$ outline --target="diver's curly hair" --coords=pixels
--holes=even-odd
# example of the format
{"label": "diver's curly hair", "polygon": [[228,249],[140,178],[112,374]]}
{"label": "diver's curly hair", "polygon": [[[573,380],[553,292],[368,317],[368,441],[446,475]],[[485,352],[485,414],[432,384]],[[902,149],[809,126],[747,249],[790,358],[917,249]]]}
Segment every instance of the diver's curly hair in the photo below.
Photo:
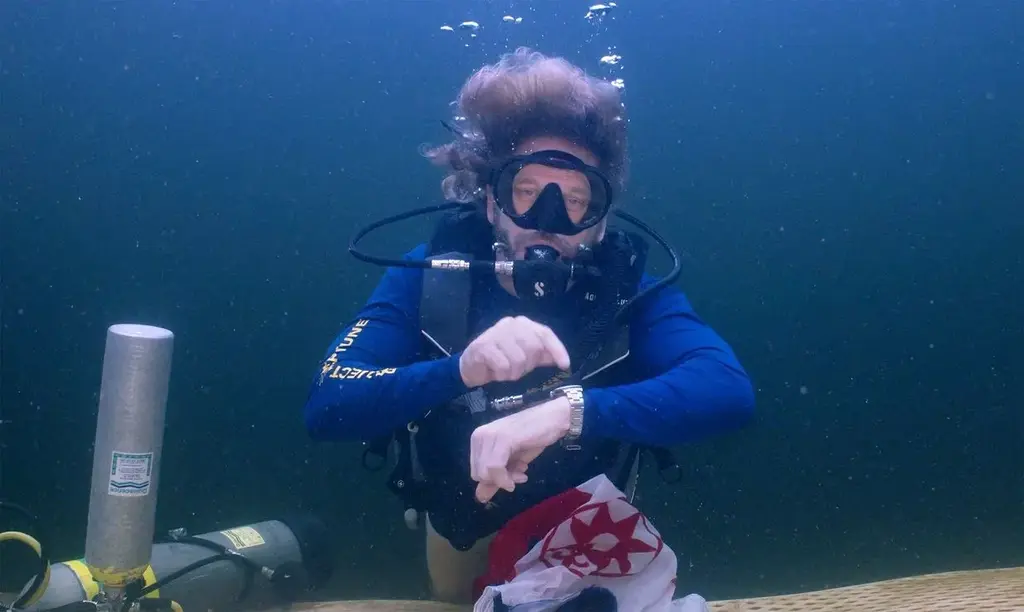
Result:
{"label": "diver's curly hair", "polygon": [[589,76],[582,70],[562,58],[549,57],[528,48],[521,48],[503,56],[497,63],[481,68],[466,81],[455,103],[459,134],[453,142],[422,151],[427,158],[449,172],[442,182],[442,191],[448,201],[469,202],[480,201],[491,169],[511,155],[518,142],[536,136],[560,136],[588,149],[598,158],[600,167],[614,186],[621,189],[625,183],[628,162],[625,113],[618,90],[609,82]]}

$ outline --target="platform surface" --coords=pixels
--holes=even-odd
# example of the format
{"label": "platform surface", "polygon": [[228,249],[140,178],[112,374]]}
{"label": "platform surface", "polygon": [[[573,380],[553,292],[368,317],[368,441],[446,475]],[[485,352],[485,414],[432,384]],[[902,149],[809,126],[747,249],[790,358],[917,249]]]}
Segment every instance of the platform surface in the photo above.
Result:
{"label": "platform surface", "polygon": [[[938,573],[795,594],[710,602],[711,612],[887,612],[1024,612],[1024,567],[1015,568]],[[310,603],[290,607],[293,612],[462,612],[472,608],[427,601],[388,600],[360,600]]]}

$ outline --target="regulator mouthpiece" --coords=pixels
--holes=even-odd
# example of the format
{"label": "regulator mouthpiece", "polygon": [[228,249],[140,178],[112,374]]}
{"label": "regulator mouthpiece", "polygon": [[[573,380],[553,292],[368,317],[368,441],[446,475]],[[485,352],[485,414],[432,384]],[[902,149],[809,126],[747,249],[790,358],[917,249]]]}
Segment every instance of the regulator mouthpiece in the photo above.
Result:
{"label": "regulator mouthpiece", "polygon": [[561,260],[557,249],[547,245],[539,244],[526,247],[524,260],[514,262],[513,275],[513,283],[518,296],[537,302],[546,302],[564,295],[574,274],[575,267]]}

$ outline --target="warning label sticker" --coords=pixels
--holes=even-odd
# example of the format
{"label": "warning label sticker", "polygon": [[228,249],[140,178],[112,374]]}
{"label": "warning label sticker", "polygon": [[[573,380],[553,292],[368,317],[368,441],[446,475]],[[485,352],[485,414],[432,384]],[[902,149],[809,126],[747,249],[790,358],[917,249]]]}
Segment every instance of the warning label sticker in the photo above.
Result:
{"label": "warning label sticker", "polygon": [[150,491],[152,475],[153,453],[132,453],[113,451],[112,456],[108,493],[110,495],[126,497],[140,497],[148,495]]}
{"label": "warning label sticker", "polygon": [[236,550],[239,550],[265,544],[265,540],[256,529],[249,527],[240,527],[220,532],[229,539]]}

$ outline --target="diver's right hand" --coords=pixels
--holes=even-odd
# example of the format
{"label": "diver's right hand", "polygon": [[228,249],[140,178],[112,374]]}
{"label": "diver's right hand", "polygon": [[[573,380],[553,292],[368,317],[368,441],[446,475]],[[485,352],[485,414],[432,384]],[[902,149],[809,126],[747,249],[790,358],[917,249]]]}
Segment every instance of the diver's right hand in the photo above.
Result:
{"label": "diver's right hand", "polygon": [[567,350],[551,329],[524,317],[504,317],[471,342],[461,355],[459,362],[460,374],[465,385],[470,388],[478,387],[491,382],[517,380],[538,367],[553,366],[565,370],[570,369],[570,360]]}

